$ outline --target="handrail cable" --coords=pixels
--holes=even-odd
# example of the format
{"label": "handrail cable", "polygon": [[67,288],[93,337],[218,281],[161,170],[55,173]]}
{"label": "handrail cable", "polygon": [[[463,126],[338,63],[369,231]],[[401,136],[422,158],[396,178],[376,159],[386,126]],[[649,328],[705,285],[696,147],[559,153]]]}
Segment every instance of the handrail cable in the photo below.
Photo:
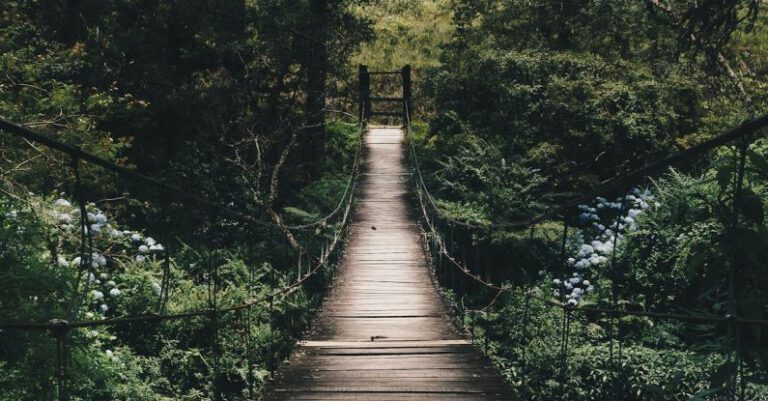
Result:
{"label": "handrail cable", "polygon": [[[650,176],[654,172],[664,169],[740,138],[745,137],[760,129],[768,127],[768,114],[764,115],[748,121],[722,134],[667,157],[647,164],[637,169],[604,181],[580,195],[531,218],[508,222],[484,224],[478,224],[452,218],[446,215],[443,209],[438,206],[424,183],[417,156],[414,147],[412,135],[408,135],[415,168],[428,199],[429,205],[447,221],[452,224],[474,229],[502,229],[530,227],[547,219],[562,215],[582,203],[587,202],[604,193],[616,190],[630,182]],[[407,116],[409,125],[411,116]]]}
{"label": "handrail cable", "polygon": [[[148,321],[157,321],[172,320],[196,317],[208,317],[216,314],[237,311],[250,308],[263,302],[270,301],[279,296],[291,294],[324,267],[327,267],[327,261],[331,254],[335,251],[342,240],[341,233],[348,225],[353,196],[348,196],[340,227],[336,232],[332,241],[315,260],[314,265],[307,273],[292,283],[267,295],[233,306],[222,308],[201,310],[168,314],[150,314],[107,319],[96,321],[77,321],[71,322],[61,319],[54,319],[46,323],[26,322],[0,322],[0,330],[51,330],[96,327]],[[108,169],[122,173],[170,189],[175,187],[165,185],[153,179],[123,168],[91,154],[82,151],[78,148],[60,142],[0,119],[0,129],[6,129],[5,123],[17,128],[24,132],[23,136],[64,152],[72,151],[83,159],[91,161]],[[353,195],[359,169],[361,152],[359,148],[355,158],[347,191]],[[365,124],[361,114],[360,139],[362,143]],[[197,198],[193,195],[188,194],[191,198]]]}
{"label": "handrail cable", "polygon": [[[410,153],[417,180],[416,184],[419,203],[423,219],[436,241],[439,253],[447,259],[455,269],[475,282],[491,290],[510,293],[536,300],[548,305],[575,312],[600,314],[611,316],[638,316],[698,322],[731,322],[735,324],[768,326],[768,319],[754,319],[738,318],[733,316],[699,315],[645,311],[621,310],[584,306],[574,307],[537,295],[532,291],[523,291],[504,285],[496,285],[483,279],[478,275],[472,274],[469,268],[463,265],[451,256],[443,239],[431,219],[424,200],[425,196],[434,206],[434,200],[426,188],[420,168],[417,160],[413,143],[410,116],[406,106],[405,111],[405,120],[408,139],[410,143]],[[727,143],[722,137],[738,138],[744,135],[741,130],[746,126],[760,128],[768,124],[768,116],[764,116],[716,138],[720,143]],[[647,167],[649,172],[666,166],[661,166],[661,162],[657,162],[653,167]],[[717,146],[708,144],[707,150]],[[667,159],[680,158],[679,154]],[[450,219],[442,216],[443,219],[450,221]],[[632,175],[637,176],[637,171]],[[481,228],[488,228],[486,225]]]}
{"label": "handrail cable", "polygon": [[176,186],[169,184],[118,165],[91,153],[84,151],[79,147],[62,142],[19,125],[0,118],[0,130],[4,131],[70,155],[81,160],[87,161],[108,170],[129,178],[146,183],[157,188],[172,192],[197,204],[220,211],[243,222],[253,223],[259,225],[266,226],[271,224],[230,208],[212,200],[195,195]]}
{"label": "handrail cable", "polygon": [[287,225],[286,228],[294,230],[300,230],[309,228],[324,224],[341,210],[345,200],[350,191],[353,187],[353,182],[356,177],[360,164],[360,160],[363,147],[363,132],[365,125],[364,119],[361,114],[359,125],[358,145],[351,169],[343,194],[335,208],[328,214],[312,222],[298,225]]}

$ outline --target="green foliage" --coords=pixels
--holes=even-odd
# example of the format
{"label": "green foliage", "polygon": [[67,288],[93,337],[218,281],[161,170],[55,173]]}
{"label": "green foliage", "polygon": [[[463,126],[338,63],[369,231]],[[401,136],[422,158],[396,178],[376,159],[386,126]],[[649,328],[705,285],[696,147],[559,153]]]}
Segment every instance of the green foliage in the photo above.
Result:
{"label": "green foliage", "polygon": [[[444,216],[478,224],[499,223],[523,219],[592,188],[607,179],[690,146],[739,123],[750,114],[738,85],[744,85],[757,111],[765,106],[764,81],[748,71],[764,69],[765,17],[751,2],[661,2],[681,18],[679,25],[647,2],[628,4],[606,1],[584,2],[516,2],[464,0],[457,2],[453,20],[456,32],[431,75],[429,90],[435,111],[428,135],[416,136],[422,164]],[[465,322],[488,348],[492,357],[524,399],[582,399],[681,400],[722,399],[729,391],[735,366],[727,363],[732,347],[744,365],[738,378],[747,399],[765,400],[766,346],[768,338],[760,327],[729,328],[727,323],[701,323],[628,316],[613,320],[590,312],[573,313],[566,371],[561,370],[562,313],[533,299],[526,312],[522,298],[501,297],[489,314],[468,313]],[[724,316],[730,312],[762,320],[768,311],[765,295],[766,226],[765,143],[759,139],[747,152],[745,184],[737,202],[733,194],[740,163],[732,146],[697,158],[653,181],[650,189],[657,203],[636,217],[612,256],[593,269],[595,292],[585,297],[585,306]],[[560,253],[562,223],[546,221],[527,233],[450,228],[450,248],[471,271],[548,297],[564,268]],[[449,274],[442,282],[457,290],[463,305],[480,310],[493,296]],[[565,255],[593,237],[587,228],[570,226]],[[723,61],[713,62],[712,48],[722,52],[737,78],[721,74]],[[735,288],[729,288],[729,271],[735,278]],[[734,222],[734,205],[739,209],[739,219]],[[692,32],[700,41],[689,40]]]}
{"label": "green foliage", "polygon": [[[664,154],[674,147],[677,140],[693,133],[697,117],[691,105],[699,101],[698,90],[687,76],[666,74],[663,82],[642,70],[631,69],[627,63],[612,64],[602,57],[588,53],[533,51],[502,51],[472,48],[462,52],[460,73],[452,69],[437,74],[434,79],[436,107],[441,111],[432,128],[444,136],[472,133],[496,145],[508,160],[541,170],[550,180],[555,189],[576,190],[594,180],[603,178],[622,163],[632,165]],[[495,99],[491,108],[481,99]]]}
{"label": "green foliage", "polygon": [[[289,296],[276,298],[273,311],[265,301],[250,309],[219,315],[217,327],[206,317],[96,327],[71,330],[66,337],[71,363],[68,369],[68,387],[73,399],[210,400],[216,390],[229,399],[244,399],[263,384],[268,372],[286,355],[309,321],[317,296],[298,291]],[[97,321],[105,318],[146,315],[157,311],[163,267],[161,255],[153,251],[160,244],[144,249],[153,240],[134,231],[121,231],[111,218],[98,229],[91,224],[95,253],[93,268],[83,268],[73,256],[78,254],[78,234],[62,215],[76,215],[77,210],[59,200],[55,203],[48,199],[30,198],[29,203],[5,200],[0,205],[3,278],[15,284],[0,295],[0,310],[7,321],[47,321],[54,318]],[[286,286],[293,279],[292,272],[276,269],[239,249],[209,251],[203,248],[182,247],[175,255],[170,266],[170,292],[164,312],[174,314],[209,308],[212,273],[216,271],[216,301],[220,308],[266,297],[274,288]],[[48,333],[7,331],[0,334],[0,352],[3,374],[0,382],[5,390],[2,399],[27,400],[55,399],[57,393],[55,342]],[[102,214],[89,205],[89,214]],[[72,298],[73,291],[86,296]],[[214,349],[219,349],[218,360],[214,355]]]}
{"label": "green foliage", "polygon": [[367,65],[373,70],[397,70],[407,63],[417,70],[438,66],[440,62],[440,47],[449,41],[452,33],[450,21],[452,16],[451,3],[446,0],[434,0],[415,2],[400,0],[374,0],[367,4],[356,5],[352,10],[355,14],[373,21],[374,39],[363,44],[351,60],[352,65],[363,64]]}

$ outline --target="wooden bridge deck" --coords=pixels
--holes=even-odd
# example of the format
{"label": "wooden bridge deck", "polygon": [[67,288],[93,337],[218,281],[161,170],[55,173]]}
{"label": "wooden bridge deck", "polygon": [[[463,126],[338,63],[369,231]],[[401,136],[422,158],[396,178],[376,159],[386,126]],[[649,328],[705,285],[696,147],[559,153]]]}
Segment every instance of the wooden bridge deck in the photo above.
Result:
{"label": "wooden bridge deck", "polygon": [[409,202],[402,129],[372,128],[366,136],[366,160],[358,195],[359,205],[355,214],[346,251],[331,289],[316,320],[314,329],[291,358],[265,396],[266,400],[376,400],[380,401],[449,400],[510,400],[508,389],[499,374],[452,323],[429,272],[421,235]]}

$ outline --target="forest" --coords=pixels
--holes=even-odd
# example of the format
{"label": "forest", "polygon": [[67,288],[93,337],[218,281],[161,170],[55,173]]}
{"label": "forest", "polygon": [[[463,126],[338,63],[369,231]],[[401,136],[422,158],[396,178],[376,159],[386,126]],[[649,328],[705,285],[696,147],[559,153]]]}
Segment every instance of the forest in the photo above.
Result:
{"label": "forest", "polygon": [[[504,380],[513,400],[768,401],[768,117],[768,8],[759,0],[142,0],[4,0],[0,8],[0,400],[260,400],[314,325],[352,235],[368,127],[393,126],[405,131],[408,201],[419,224],[430,272],[452,319]],[[403,117],[369,116],[359,73],[362,64],[374,71],[412,70],[412,103],[392,108]],[[372,96],[396,96],[402,85],[373,76]]]}

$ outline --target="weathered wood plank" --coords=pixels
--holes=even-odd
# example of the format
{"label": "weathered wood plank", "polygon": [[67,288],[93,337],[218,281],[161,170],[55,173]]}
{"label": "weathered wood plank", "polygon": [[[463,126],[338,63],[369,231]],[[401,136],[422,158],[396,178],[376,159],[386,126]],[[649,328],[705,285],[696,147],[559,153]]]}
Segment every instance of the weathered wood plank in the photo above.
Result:
{"label": "weathered wood plank", "polygon": [[407,181],[409,173],[404,164],[403,132],[398,129],[371,129],[365,139],[367,154],[364,173],[359,188],[358,206],[353,217],[348,244],[335,279],[317,316],[313,328],[265,394],[265,400],[344,401],[354,400],[379,401],[466,401],[511,400],[509,389],[490,362],[468,342],[461,330],[452,324],[447,308],[440,296],[429,272],[419,227],[411,207]]}

